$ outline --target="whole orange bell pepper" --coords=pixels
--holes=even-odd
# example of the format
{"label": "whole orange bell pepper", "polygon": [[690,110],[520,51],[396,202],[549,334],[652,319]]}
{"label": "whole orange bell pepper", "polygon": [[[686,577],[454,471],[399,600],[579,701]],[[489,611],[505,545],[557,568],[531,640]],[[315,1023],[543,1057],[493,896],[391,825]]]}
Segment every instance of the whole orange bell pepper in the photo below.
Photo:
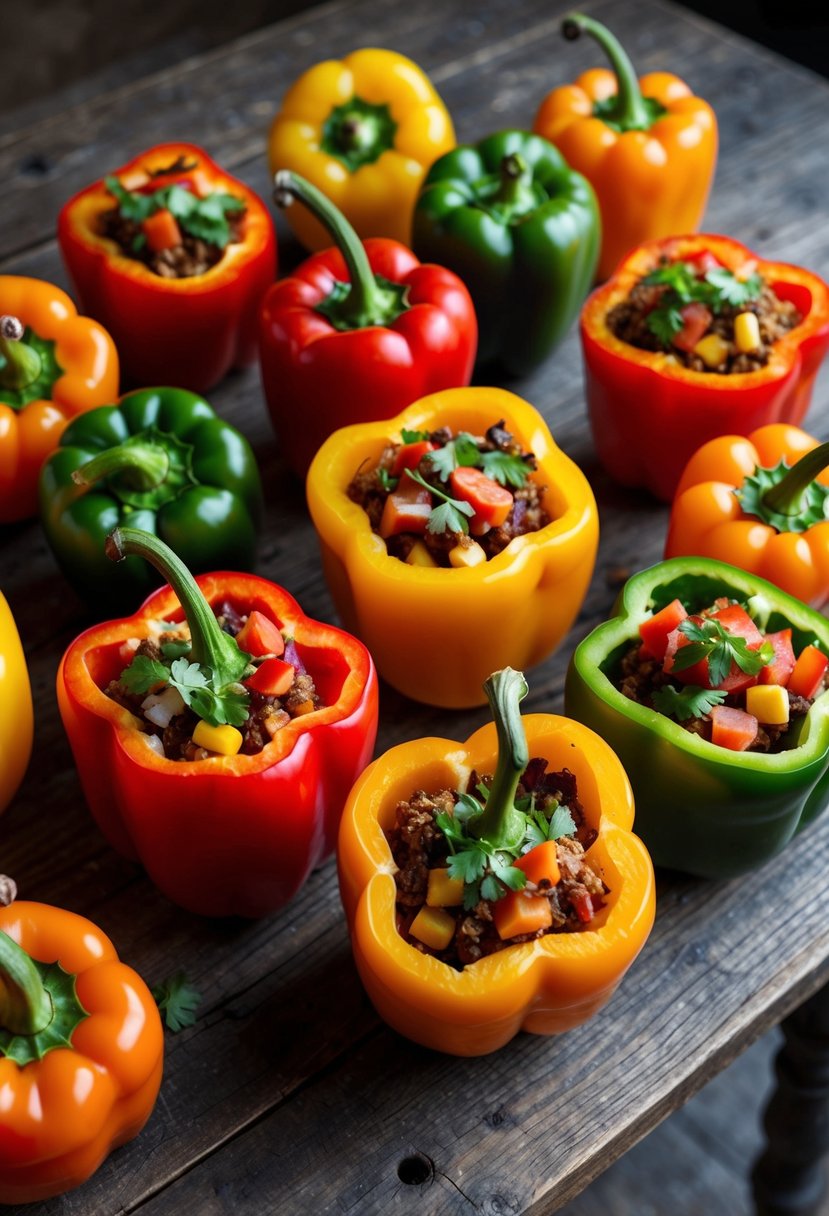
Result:
{"label": "whole orange bell pepper", "polygon": [[[462,1056],[482,1055],[500,1048],[521,1029],[538,1034],[560,1033],[583,1023],[605,1003],[645,943],[655,918],[654,870],[645,847],[632,832],[634,808],[629,782],[617,757],[598,735],[580,724],[555,715],[518,716],[519,729],[499,716],[493,701],[496,719],[462,742],[430,737],[396,746],[367,768],[352,790],[341,823],[338,850],[340,890],[350,929],[356,965],[367,991],[380,1016],[399,1032],[428,1047]],[[490,798],[498,785],[513,799],[517,775],[510,786],[504,770],[523,771],[527,756],[547,759],[550,771],[568,768],[574,775],[587,822],[598,834],[586,855],[609,889],[604,905],[585,930],[574,933],[553,933],[488,954],[460,971],[406,941],[397,929],[395,865],[386,832],[394,826],[397,805],[417,791],[464,790],[470,773],[494,774]],[[503,749],[514,749],[517,737],[526,750],[519,765],[503,764]],[[483,823],[490,810],[489,799],[478,833],[499,847],[490,834],[495,825]],[[510,807],[500,826],[509,836],[517,807]]]}
{"label": "whole orange bell pepper", "polygon": [[118,353],[107,331],[95,321],[80,315],[66,293],[47,282],[20,276],[0,275],[0,524],[37,514],[38,475],[43,461],[54,449],[68,422],[80,412],[117,400],[119,383]]}
{"label": "whole orange bell pepper", "polygon": [[31,753],[33,736],[33,710],[30,684],[24,655],[12,613],[4,596],[0,593],[0,813],[4,810],[19,786],[28,765]]}
{"label": "whole orange bell pepper", "polygon": [[707,442],[692,456],[681,478],[673,504],[664,557],[695,555],[726,561],[770,581],[811,606],[819,609],[829,601],[829,524],[826,507],[829,491],[829,448],[796,426],[770,423],[747,436],[726,435]]}
{"label": "whole orange bell pepper", "polygon": [[153,1109],[162,1076],[163,1034],[158,1010],[146,985],[132,969],[120,962],[111,941],[92,923],[79,915],[39,903],[16,901],[0,911],[0,1204],[29,1203],[58,1195],[86,1181],[112,1149],[137,1136]]}
{"label": "whole orange bell pepper", "polygon": [[716,115],[710,105],[694,95],[679,77],[666,72],[654,72],[637,79],[629,58],[615,37],[601,23],[575,12],[564,19],[561,33],[571,40],[585,33],[595,39],[607,54],[613,70],[595,68],[585,72],[572,84],[553,89],[540,105],[533,129],[558,147],[570,166],[588,178],[599,200],[602,224],[602,245],[598,268],[598,279],[607,278],[627,251],[644,241],[683,232],[695,232],[700,225],[715,169],[718,143]]}

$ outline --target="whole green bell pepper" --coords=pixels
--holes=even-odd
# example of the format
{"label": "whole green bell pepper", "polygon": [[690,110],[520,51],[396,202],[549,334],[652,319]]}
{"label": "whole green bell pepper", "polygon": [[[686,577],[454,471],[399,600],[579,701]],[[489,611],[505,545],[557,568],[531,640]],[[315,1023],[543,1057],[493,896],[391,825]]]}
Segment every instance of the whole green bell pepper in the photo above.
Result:
{"label": "whole green bell pepper", "polygon": [[463,280],[473,298],[479,325],[478,364],[496,361],[512,374],[523,375],[545,359],[572,324],[592,284],[600,247],[600,222],[597,201],[588,180],[570,168],[556,148],[542,137],[511,129],[490,136],[476,146],[461,146],[439,158],[429,171],[416,204],[413,223],[413,248],[420,259],[447,266]]}
{"label": "whole green bell pepper", "polygon": [[707,878],[724,878],[748,871],[778,853],[796,832],[818,816],[829,799],[829,690],[818,696],[807,714],[786,734],[787,749],[770,753],[729,751],[687,731],[669,717],[625,697],[617,686],[622,657],[639,639],[639,623],[678,597],[690,614],[702,610],[722,595],[742,602],[763,633],[791,627],[795,654],[809,643],[829,654],[829,623],[826,618],[763,579],[724,563],[695,556],[664,561],[635,575],[624,586],[613,618],[596,628],[575,650],[566,678],[565,707],[567,715],[589,726],[610,744],[623,763],[634,790],[637,832],[646,844],[655,863]]}
{"label": "whole green bell pepper", "polygon": [[123,525],[152,532],[165,541],[195,573],[226,569],[251,570],[255,560],[256,535],[262,508],[262,490],[256,461],[247,439],[218,416],[206,400],[189,391],[172,388],[139,389],[124,396],[118,406],[103,406],[79,415],[64,431],[59,445],[41,469],[39,489],[41,515],[46,537],[65,576],[82,598],[115,609],[133,609],[159,582],[151,566],[139,558],[128,558],[115,568],[105,555],[104,541],[113,528]]}

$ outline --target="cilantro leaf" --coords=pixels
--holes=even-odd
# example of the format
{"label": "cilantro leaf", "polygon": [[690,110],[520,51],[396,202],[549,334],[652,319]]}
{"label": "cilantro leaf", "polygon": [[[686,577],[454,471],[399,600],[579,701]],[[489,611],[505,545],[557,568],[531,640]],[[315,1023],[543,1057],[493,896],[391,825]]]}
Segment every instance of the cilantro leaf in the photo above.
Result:
{"label": "cilantro leaf", "polygon": [[481,802],[473,796],[467,793],[459,794],[457,803],[454,809],[454,817],[464,828],[473,819],[479,816],[483,813],[483,806]]}
{"label": "cilantro leaf", "polygon": [[160,683],[167,683],[170,677],[170,673],[167,667],[162,663],[145,655],[136,655],[129,666],[123,670],[119,678],[119,683],[129,692],[135,694],[147,693],[154,687]]}
{"label": "cilantro leaf", "polygon": [[158,209],[154,194],[142,194],[130,192],[123,187],[117,177],[111,176],[104,179],[104,184],[107,190],[116,200],[121,217],[140,223],[154,211]]}
{"label": "cilantro leaf", "polygon": [[202,994],[190,983],[181,971],[151,989],[152,995],[164,1017],[167,1028],[176,1033],[194,1024],[196,1017],[196,1010],[202,999]]}
{"label": "cilantro leaf", "polygon": [[426,457],[443,482],[447,480],[454,469],[460,466],[476,467],[480,463],[481,453],[473,437],[468,432],[460,432],[456,437],[434,452],[428,453]]}
{"label": "cilantro leaf", "polygon": [[680,691],[668,685],[652,694],[653,707],[659,712],[680,722],[695,718],[701,718],[707,715],[713,707],[722,703],[727,695],[725,691],[716,689],[706,689],[693,685],[687,685]]}
{"label": "cilantro leaf", "polygon": [[723,303],[738,307],[759,297],[763,288],[763,281],[761,276],[755,273],[744,279],[740,279],[731,271],[724,267],[717,267],[708,271],[705,276],[705,281],[715,288],[719,299],[715,303]]}
{"label": "cilantro leaf", "polygon": [[696,293],[699,282],[694,269],[688,262],[676,261],[658,267],[643,278],[642,282],[648,286],[664,286],[677,295],[684,302],[689,302],[696,298]]}
{"label": "cilantro leaf", "polygon": [[177,688],[186,704],[190,705],[192,693],[195,689],[206,687],[212,674],[209,669],[203,670],[198,663],[193,663],[181,656],[172,663],[168,677],[168,682]]}
{"label": "cilantro leaf", "polygon": [[512,890],[522,890],[526,884],[526,874],[520,869],[504,859],[505,854],[495,853],[490,857],[490,868],[498,880]]}
{"label": "cilantro leaf", "polygon": [[710,685],[714,687],[722,684],[734,663],[746,674],[755,675],[774,658],[774,650],[772,644],[766,640],[758,649],[750,649],[745,638],[728,632],[720,621],[710,618],[698,623],[690,618],[680,623],[679,630],[691,640],[688,645],[678,648],[673,657],[672,671],[679,672],[687,669],[696,663],[707,659]]}
{"label": "cilantro leaf", "polygon": [[397,486],[399,482],[399,478],[390,476],[388,469],[382,466],[378,466],[376,473],[377,479],[382,490],[391,493]]}
{"label": "cilantro leaf", "polygon": [[487,856],[485,849],[480,842],[466,841],[467,847],[463,850],[450,855],[447,860],[447,867],[451,878],[460,878],[466,883],[472,883],[482,878],[486,870]]}
{"label": "cilantro leaf", "polygon": [[553,840],[576,835],[576,825],[568,806],[557,806],[551,818],[548,833],[549,839]]}
{"label": "cilantro leaf", "polygon": [[407,445],[419,442],[424,442],[429,440],[430,434],[429,430],[411,430],[404,427],[401,431],[401,437],[402,443]]}
{"label": "cilantro leaf", "polygon": [[239,728],[247,721],[249,708],[249,698],[247,694],[225,689],[219,693],[208,687],[200,687],[190,691],[188,703],[197,715],[211,725],[218,726],[226,723]]}
{"label": "cilantro leaf", "polygon": [[482,898],[491,902],[496,902],[504,894],[498,881],[492,874],[488,874],[481,883],[480,888],[480,894]]}
{"label": "cilantro leaf", "polygon": [[669,305],[654,309],[647,316],[647,326],[664,345],[671,345],[673,338],[684,328],[684,320],[678,308]]}
{"label": "cilantro leaf", "polygon": [[427,481],[416,470],[406,469],[406,475],[428,490],[434,496],[443,500],[442,504],[432,510],[427,521],[427,530],[432,533],[450,532],[467,534],[469,529],[465,518],[474,516],[474,508],[468,503],[453,498]]}
{"label": "cilantro leaf", "polygon": [[522,487],[526,482],[530,469],[525,459],[518,455],[511,454],[498,450],[481,453],[481,465],[485,474],[504,486],[510,485],[516,488]]}

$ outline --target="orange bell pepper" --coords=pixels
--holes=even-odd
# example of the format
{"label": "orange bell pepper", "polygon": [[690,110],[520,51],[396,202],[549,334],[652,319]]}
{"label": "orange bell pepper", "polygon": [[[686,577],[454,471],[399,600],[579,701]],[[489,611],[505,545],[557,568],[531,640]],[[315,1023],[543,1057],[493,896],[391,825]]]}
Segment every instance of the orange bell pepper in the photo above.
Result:
{"label": "orange bell pepper", "polygon": [[655,904],[653,867],[645,847],[632,832],[634,809],[630,786],[619,760],[600,737],[580,724],[558,716],[534,714],[522,718],[528,756],[546,758],[551,770],[569,769],[575,776],[587,822],[598,834],[587,855],[610,891],[588,927],[577,933],[554,933],[489,954],[459,971],[433,955],[422,953],[402,937],[397,928],[395,866],[385,832],[394,826],[397,803],[410,798],[414,790],[464,789],[469,772],[495,773],[499,760],[498,731],[490,722],[463,743],[434,737],[395,746],[365,770],[352,790],[341,823],[338,850],[340,890],[350,929],[356,965],[367,991],[380,1016],[397,1031],[428,1047],[461,1056],[485,1055],[504,1045],[521,1029],[538,1034],[560,1033],[583,1023],[604,1005],[648,938],[654,920]]}
{"label": "orange bell pepper", "polygon": [[829,494],[829,444],[822,444],[797,427],[780,423],[760,427],[746,438],[729,434],[707,442],[692,456],[680,480],[671,513],[665,557],[696,555],[723,560],[767,579],[817,609],[829,602],[829,525],[824,508]]}
{"label": "orange bell pepper", "polygon": [[25,658],[12,614],[5,598],[0,591],[0,814],[5,809],[19,786],[28,765],[31,753],[33,736],[33,709],[30,685]]}
{"label": "orange bell pepper", "polygon": [[585,32],[596,40],[609,57],[613,70],[594,68],[581,74],[574,84],[556,88],[542,101],[532,129],[558,147],[570,166],[588,178],[598,198],[602,223],[602,243],[597,278],[606,279],[629,249],[647,240],[697,230],[703,215],[716,164],[718,140],[716,116],[710,105],[696,96],[680,78],[667,72],[652,72],[638,79],[622,46],[602,24],[575,12],[563,20],[562,33],[570,40]]}
{"label": "orange bell pepper", "polygon": [[117,400],[119,383],[118,353],[107,331],[95,321],[80,315],[66,293],[47,282],[20,276],[0,275],[0,524],[36,515],[38,476],[44,460],[54,450],[67,423],[79,413]]}
{"label": "orange bell pepper", "polygon": [[120,961],[111,942],[94,924],[79,915],[43,904],[17,901],[0,911],[0,1204],[15,1204],[44,1200],[84,1183],[112,1149],[137,1136],[153,1109],[162,1076],[163,1034],[158,1010],[148,988],[135,972]]}

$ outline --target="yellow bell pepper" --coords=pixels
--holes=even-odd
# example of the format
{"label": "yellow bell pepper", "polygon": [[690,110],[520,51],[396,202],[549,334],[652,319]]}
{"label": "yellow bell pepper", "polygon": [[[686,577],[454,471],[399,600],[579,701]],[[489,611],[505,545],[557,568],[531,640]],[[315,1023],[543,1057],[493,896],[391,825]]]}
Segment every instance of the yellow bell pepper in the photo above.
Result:
{"label": "yellow bell pepper", "polygon": [[28,765],[31,753],[33,736],[33,709],[29,679],[24,655],[13,616],[6,600],[0,592],[0,813],[5,809],[19,786]]}
{"label": "yellow bell pepper", "polygon": [[[456,145],[451,117],[426,76],[410,59],[389,50],[361,48],[340,61],[328,60],[311,67],[291,86],[271,127],[269,146],[270,170],[289,169],[312,181],[343,212],[361,238],[376,236],[392,238],[410,246],[413,209],[423,178],[434,161]],[[330,247],[331,236],[304,208],[292,207],[286,215],[299,241],[311,251]]]}
{"label": "yellow bell pepper", "polygon": [[[307,480],[308,507],[319,536],[325,575],[343,625],[366,643],[383,678],[409,698],[455,709],[484,703],[483,682],[492,671],[509,666],[524,670],[546,657],[562,641],[581,607],[593,570],[598,540],[598,513],[592,491],[578,467],[558,449],[541,415],[527,401],[497,388],[459,388],[426,396],[392,419],[343,428],[330,436],[313,461]],[[398,441],[403,429],[431,431],[443,426],[480,435],[500,419],[524,449],[534,453],[539,468],[532,478],[545,487],[543,502],[551,522],[538,531],[516,537],[499,555],[469,568],[413,566],[389,555],[384,541],[372,531],[364,508],[349,499],[346,489],[359,466],[376,464],[390,439]]]}

